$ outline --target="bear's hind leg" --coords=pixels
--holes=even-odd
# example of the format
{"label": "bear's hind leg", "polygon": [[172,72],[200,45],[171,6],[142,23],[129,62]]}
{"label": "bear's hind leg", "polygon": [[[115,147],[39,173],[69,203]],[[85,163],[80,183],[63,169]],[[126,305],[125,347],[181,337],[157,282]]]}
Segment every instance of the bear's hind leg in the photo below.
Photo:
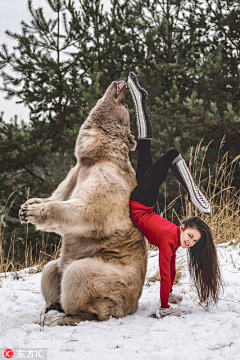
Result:
{"label": "bear's hind leg", "polygon": [[59,272],[58,267],[57,265],[59,260],[55,260],[51,261],[44,267],[41,282],[41,288],[46,304],[45,313],[46,313],[51,310],[58,310],[59,312],[63,312],[63,310],[60,304],[61,281],[61,275]]}
{"label": "bear's hind leg", "polygon": [[101,321],[108,320],[111,316],[119,318],[136,311],[139,297],[138,288],[135,283],[133,278],[131,278],[131,270],[127,271],[127,269],[123,270],[121,266],[110,264],[98,258],[84,258],[73,262],[65,270],[62,280],[61,305],[66,315],[60,318],[58,324],[61,325],[74,325],[80,321],[97,319]]}

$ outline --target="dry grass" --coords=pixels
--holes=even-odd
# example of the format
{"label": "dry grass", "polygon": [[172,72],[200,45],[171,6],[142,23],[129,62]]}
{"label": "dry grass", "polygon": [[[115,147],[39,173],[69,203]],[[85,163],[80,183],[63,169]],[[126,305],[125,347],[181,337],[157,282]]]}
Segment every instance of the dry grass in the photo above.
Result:
{"label": "dry grass", "polygon": [[[38,256],[34,258],[32,255],[32,247],[31,243],[26,246],[25,257],[24,261],[22,263],[14,260],[14,254],[12,257],[11,254],[12,254],[11,247],[14,243],[11,238],[10,248],[6,257],[3,251],[1,251],[0,260],[0,273],[4,273],[11,272],[15,272],[27,268],[29,268],[28,272],[32,274],[40,272],[43,270],[44,265],[48,263],[48,262],[57,258],[59,253],[61,244],[57,245],[53,244],[52,245],[50,250],[48,254],[46,251],[40,250]],[[0,249],[1,247],[2,239],[0,239]]]}
{"label": "dry grass", "polygon": [[153,282],[160,281],[160,273],[159,272],[153,276],[148,278],[147,281],[149,282]]}
{"label": "dry grass", "polygon": [[[17,271],[21,270],[25,268],[29,268],[29,273],[34,273],[41,272],[45,264],[51,260],[56,259],[60,251],[61,241],[59,243],[57,247],[56,244],[51,244],[50,249],[48,253],[46,251],[48,238],[47,234],[47,242],[45,239],[45,235],[46,234],[42,233],[42,240],[41,249],[37,243],[34,249],[33,249],[31,241],[28,241],[28,223],[27,226],[27,232],[26,236],[25,243],[24,259],[20,262],[15,259],[20,258],[19,253],[19,249],[15,249],[15,234],[13,234],[9,245],[7,254],[4,253],[3,248],[4,235],[7,217],[14,202],[12,198],[15,192],[13,192],[9,197],[4,208],[2,213],[5,215],[5,223],[0,225],[0,273],[4,273],[11,272],[16,272],[16,279],[18,279],[18,275]],[[37,256],[34,256],[33,253],[38,254]]]}
{"label": "dry grass", "polygon": [[[8,216],[14,202],[13,198],[16,191],[12,192],[7,200],[4,208],[2,212],[4,215],[5,221],[0,223],[0,273],[4,273],[11,272],[16,272],[15,278],[18,279],[18,275],[17,271],[27,268],[29,268],[29,273],[34,273],[41,272],[45,264],[52,260],[57,258],[60,250],[61,244],[61,240],[58,245],[54,244],[51,244],[50,249],[47,253],[46,249],[48,244],[49,234],[42,233],[41,247],[36,243],[34,250],[31,242],[28,238],[29,230],[28,224],[26,225],[27,227],[25,242],[24,259],[20,262],[15,259],[20,258],[19,253],[19,247],[17,250],[15,247],[15,239],[16,235],[13,233],[9,245],[7,254],[4,253],[3,248],[4,235]],[[27,200],[29,197],[29,191],[28,189]],[[34,254],[38,254],[37,256],[32,255]]]}

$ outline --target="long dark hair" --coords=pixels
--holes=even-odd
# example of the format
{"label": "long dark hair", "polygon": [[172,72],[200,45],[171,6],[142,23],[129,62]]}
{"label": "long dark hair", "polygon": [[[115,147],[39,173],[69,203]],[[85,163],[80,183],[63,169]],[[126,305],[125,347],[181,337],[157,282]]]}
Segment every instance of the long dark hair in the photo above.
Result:
{"label": "long dark hair", "polygon": [[220,291],[223,287],[223,283],[219,266],[216,248],[213,239],[211,231],[208,225],[198,217],[191,217],[181,222],[187,228],[194,228],[198,230],[201,234],[201,239],[193,246],[188,249],[188,256],[189,260],[188,262],[190,277],[193,281],[196,287],[199,298],[200,303],[206,306],[217,303]]}

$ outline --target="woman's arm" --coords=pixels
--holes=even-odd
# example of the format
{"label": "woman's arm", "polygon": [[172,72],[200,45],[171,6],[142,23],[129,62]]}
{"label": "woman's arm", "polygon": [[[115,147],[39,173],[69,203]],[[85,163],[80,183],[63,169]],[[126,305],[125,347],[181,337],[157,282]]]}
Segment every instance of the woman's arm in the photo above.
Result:
{"label": "woman's arm", "polygon": [[147,238],[150,243],[159,248],[159,263],[161,280],[160,285],[160,291],[161,307],[165,308],[169,308],[168,302],[169,296],[175,276],[175,258],[173,259],[172,243],[176,232],[175,230],[176,226],[170,222],[163,218],[158,215],[154,212],[152,207],[147,207],[139,203],[134,201],[130,201],[131,216],[133,221]]}
{"label": "woman's arm", "polygon": [[174,282],[176,274],[176,253],[174,252],[171,259],[170,263],[171,279],[171,288],[170,292],[172,292],[172,289]]}
{"label": "woman's arm", "polygon": [[169,306],[168,302],[171,289],[171,270],[170,266],[171,260],[171,248],[167,249],[167,247],[160,246],[159,251],[159,259],[160,277],[161,275],[160,284],[160,292],[161,308],[168,308]]}

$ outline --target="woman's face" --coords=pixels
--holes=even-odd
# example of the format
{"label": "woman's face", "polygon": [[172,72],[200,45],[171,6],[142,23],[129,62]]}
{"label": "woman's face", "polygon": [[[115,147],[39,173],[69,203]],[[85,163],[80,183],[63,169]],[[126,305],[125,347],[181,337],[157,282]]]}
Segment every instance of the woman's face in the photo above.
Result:
{"label": "woman's face", "polygon": [[201,235],[200,231],[195,228],[186,228],[184,227],[186,226],[182,225],[180,227],[180,244],[182,248],[188,248],[193,246],[200,240],[201,236]]}

